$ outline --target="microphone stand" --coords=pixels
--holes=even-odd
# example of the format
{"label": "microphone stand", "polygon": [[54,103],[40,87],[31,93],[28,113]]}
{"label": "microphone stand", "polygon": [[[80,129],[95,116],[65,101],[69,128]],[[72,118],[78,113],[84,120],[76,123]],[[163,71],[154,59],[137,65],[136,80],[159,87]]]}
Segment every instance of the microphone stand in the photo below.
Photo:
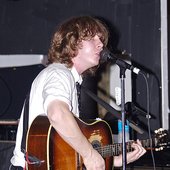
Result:
{"label": "microphone stand", "polygon": [[[121,115],[123,116],[119,116],[120,114],[115,114],[113,115],[119,119],[121,118],[122,120],[122,162],[123,170],[126,170],[127,159],[126,158],[126,146],[125,129],[125,80],[124,82],[125,77],[126,65],[123,64],[125,63],[117,63],[117,64],[120,68],[120,73],[121,87]],[[101,105],[107,110],[111,113],[116,113],[119,112],[114,109],[108,104],[104,101],[99,98],[89,90],[82,86],[82,89],[92,98]],[[135,130],[141,134],[145,133],[143,131],[143,130],[138,127],[130,120],[127,120],[130,122],[129,125],[130,126]]]}
{"label": "microphone stand", "polygon": [[126,156],[126,143],[125,128],[125,80],[124,82],[125,78],[125,74],[126,68],[121,66],[122,65],[119,65],[120,71],[121,88],[121,107],[122,123],[122,162],[123,170],[126,170],[127,159]]}

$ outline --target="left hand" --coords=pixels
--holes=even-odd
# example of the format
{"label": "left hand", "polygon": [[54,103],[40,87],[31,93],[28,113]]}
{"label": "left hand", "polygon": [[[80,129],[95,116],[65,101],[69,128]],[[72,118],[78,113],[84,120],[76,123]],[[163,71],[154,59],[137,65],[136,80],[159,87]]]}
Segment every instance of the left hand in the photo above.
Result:
{"label": "left hand", "polygon": [[[131,152],[128,152],[127,155],[127,164],[128,164],[137,160],[146,153],[146,151],[142,146],[140,141],[138,139],[136,143],[135,142],[132,144],[132,148],[135,149]],[[118,167],[122,166],[122,155],[118,155],[120,156],[115,156],[114,159],[114,166],[117,167]]]}

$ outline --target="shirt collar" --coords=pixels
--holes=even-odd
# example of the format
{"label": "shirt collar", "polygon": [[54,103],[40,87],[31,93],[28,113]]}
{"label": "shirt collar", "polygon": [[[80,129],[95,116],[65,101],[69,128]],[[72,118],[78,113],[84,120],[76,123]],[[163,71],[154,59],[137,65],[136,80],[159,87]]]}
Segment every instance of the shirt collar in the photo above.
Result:
{"label": "shirt collar", "polygon": [[71,72],[75,80],[75,82],[79,82],[77,83],[81,84],[83,80],[82,81],[82,76],[78,74],[78,73],[75,67],[74,66],[71,68]]}

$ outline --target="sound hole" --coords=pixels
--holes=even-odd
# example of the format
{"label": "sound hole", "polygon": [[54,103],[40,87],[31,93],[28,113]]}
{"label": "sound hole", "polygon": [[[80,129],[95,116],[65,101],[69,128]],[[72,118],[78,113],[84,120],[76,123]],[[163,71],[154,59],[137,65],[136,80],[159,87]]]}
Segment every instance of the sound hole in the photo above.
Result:
{"label": "sound hole", "polygon": [[94,149],[100,147],[101,147],[101,143],[97,140],[93,140],[95,141],[91,141],[93,142],[91,143]]}

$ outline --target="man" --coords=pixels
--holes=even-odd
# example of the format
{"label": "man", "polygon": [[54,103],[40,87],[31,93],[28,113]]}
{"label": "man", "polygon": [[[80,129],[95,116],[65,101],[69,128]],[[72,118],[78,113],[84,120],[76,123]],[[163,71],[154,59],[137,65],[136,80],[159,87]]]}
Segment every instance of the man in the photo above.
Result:
{"label": "man", "polygon": [[[100,57],[100,53],[107,44],[108,40],[108,31],[104,24],[97,19],[87,16],[73,18],[63,23],[54,34],[51,43],[51,47],[48,54],[49,64],[45,69],[40,72],[33,82],[30,93],[29,108],[29,127],[37,116],[42,114],[47,116],[51,124],[60,136],[76,151],[80,154],[87,170],[105,170],[105,163],[102,157],[92,146],[81,131],[73,115],[79,116],[78,102],[77,95],[76,83],[82,83],[82,76],[88,72],[92,74],[94,73],[99,64]],[[22,124],[23,120],[23,112],[22,114],[18,128],[16,144],[14,155],[11,160],[12,165],[10,169],[21,169],[25,167],[25,162],[24,155],[21,151],[21,145],[23,130]],[[127,154],[127,161],[128,163],[136,160],[146,152],[139,142],[133,144],[134,151]],[[114,157],[114,166],[122,166],[122,156]]]}

